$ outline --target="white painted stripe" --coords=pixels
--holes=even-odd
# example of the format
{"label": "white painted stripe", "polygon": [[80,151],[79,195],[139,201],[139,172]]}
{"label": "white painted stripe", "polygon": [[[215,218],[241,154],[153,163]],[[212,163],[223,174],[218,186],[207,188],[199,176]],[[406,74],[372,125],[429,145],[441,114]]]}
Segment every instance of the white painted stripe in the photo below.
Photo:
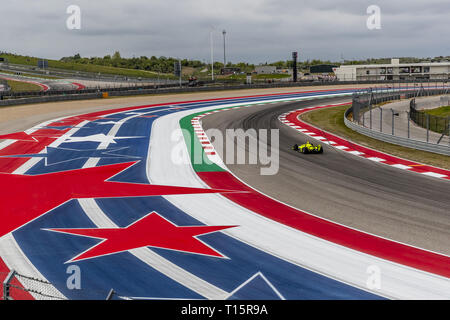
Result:
{"label": "white painted stripe", "polygon": [[429,176],[440,178],[444,178],[448,176],[446,175],[433,172],[422,172],[422,174]]}
{"label": "white painted stripe", "polygon": [[9,140],[6,140],[0,143],[0,150],[5,148],[10,145],[16,142],[16,140],[12,140],[8,139]]}
{"label": "white painted stripe", "polygon": [[364,153],[354,150],[352,151],[348,151],[348,153],[355,155],[363,155]]}
{"label": "white painted stripe", "polygon": [[83,166],[83,168],[88,168],[95,167],[101,159],[101,158],[92,157],[87,160]]}
{"label": "white painted stripe", "polygon": [[254,279],[259,276],[265,281],[278,296],[281,300],[286,300],[284,297],[268,279],[260,272],[257,273],[244,282],[230,293],[226,298],[227,300],[230,296],[231,297],[242,288],[249,283]]}
{"label": "white painted stripe", "polygon": [[24,174],[40,161],[45,158],[37,157],[33,157],[27,161],[13,172],[13,174],[17,174],[20,175]]}
{"label": "white painted stripe", "polygon": [[365,158],[372,161],[379,162],[386,161],[386,159],[384,159],[377,157],[368,157],[370,158]]}
{"label": "white painted stripe", "polygon": [[400,164],[393,164],[390,166],[400,169],[407,170],[412,169],[412,167]]}

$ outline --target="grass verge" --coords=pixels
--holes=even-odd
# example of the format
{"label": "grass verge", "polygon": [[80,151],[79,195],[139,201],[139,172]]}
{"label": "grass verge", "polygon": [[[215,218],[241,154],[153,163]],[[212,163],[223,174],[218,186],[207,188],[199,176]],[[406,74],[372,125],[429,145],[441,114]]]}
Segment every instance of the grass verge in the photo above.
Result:
{"label": "grass verge", "polygon": [[329,132],[338,135],[355,143],[387,153],[396,156],[410,160],[446,169],[450,169],[450,157],[443,155],[436,154],[395,145],[374,139],[358,133],[345,126],[344,119],[344,113],[351,105],[344,105],[346,106],[341,106],[316,110],[304,113],[300,117],[302,120]]}
{"label": "grass verge", "polygon": [[422,111],[424,112],[431,115],[442,117],[449,117],[450,115],[450,106],[445,106],[434,109],[430,109]]}
{"label": "grass verge", "polygon": [[37,91],[41,91],[42,88],[39,86],[35,84],[17,81],[9,80],[7,82],[13,92],[24,92]]}
{"label": "grass verge", "polygon": [[[153,79],[158,78],[158,73],[151,71],[131,69],[90,64],[85,64],[69,62],[65,62],[57,60],[48,59],[48,64],[49,68],[61,69],[65,70],[95,73],[124,76],[133,77],[151,78]],[[1,57],[8,59],[9,63],[36,67],[39,59],[35,57],[31,57],[9,54],[0,54]],[[178,79],[170,74],[159,74],[160,79]]]}

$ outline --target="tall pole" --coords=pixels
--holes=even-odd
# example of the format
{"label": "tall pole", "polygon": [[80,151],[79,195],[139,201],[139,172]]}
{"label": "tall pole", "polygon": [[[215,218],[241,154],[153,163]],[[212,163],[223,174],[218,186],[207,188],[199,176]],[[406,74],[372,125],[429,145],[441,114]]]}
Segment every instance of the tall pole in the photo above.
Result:
{"label": "tall pole", "polygon": [[182,70],[181,63],[181,59],[178,60],[179,68],[180,72],[179,73],[179,85],[181,89],[182,86]]}
{"label": "tall pole", "polygon": [[222,35],[223,33],[223,45],[224,61],[224,69],[226,66],[226,41],[225,43],[226,30],[223,30]]}
{"label": "tall pole", "polygon": [[213,49],[213,30],[210,31],[210,35],[211,57],[211,78],[213,82],[214,80],[214,66]]}
{"label": "tall pole", "polygon": [[293,82],[297,82],[297,61],[298,53],[296,52],[292,52],[293,66]]}

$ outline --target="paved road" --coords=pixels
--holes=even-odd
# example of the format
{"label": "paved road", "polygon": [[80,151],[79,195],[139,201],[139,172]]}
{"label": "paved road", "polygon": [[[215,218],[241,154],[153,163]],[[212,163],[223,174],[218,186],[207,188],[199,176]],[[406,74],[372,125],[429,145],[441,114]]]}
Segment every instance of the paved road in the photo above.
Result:
{"label": "paved road", "polygon": [[337,103],[346,101],[342,99],[330,99],[326,100],[276,104],[239,109],[210,115],[202,119],[204,129],[215,128],[222,130],[234,128],[279,129],[280,139],[280,167],[278,173],[272,176],[261,176],[259,165],[228,165],[229,169],[240,178],[258,190],[298,208],[342,224],[384,237],[445,254],[450,254],[450,182],[406,172],[344,153],[329,146],[324,146],[324,155],[303,155],[290,150],[293,144],[306,142],[306,137],[279,122],[277,118],[279,114],[302,107],[326,103]]}
{"label": "paved road", "polygon": [[[410,108],[410,99],[409,99],[405,101],[394,102],[384,105],[380,108],[373,109],[372,114],[369,112],[364,113],[364,123],[365,127],[370,128],[370,118],[372,115],[372,130],[379,132],[383,132],[388,134],[392,134],[392,124],[393,120],[391,108],[394,112],[394,125],[394,136],[408,138],[408,114],[405,112],[409,112]],[[417,125],[412,121],[409,121],[409,138],[427,143],[427,130]],[[427,109],[438,108],[440,101],[440,96],[435,97],[425,97],[417,98],[418,109]],[[439,141],[439,145],[450,146],[449,136],[443,136],[430,130],[428,134],[428,142],[435,144]],[[382,122],[380,125],[380,118],[382,118]],[[433,122],[429,125],[432,126]]]}

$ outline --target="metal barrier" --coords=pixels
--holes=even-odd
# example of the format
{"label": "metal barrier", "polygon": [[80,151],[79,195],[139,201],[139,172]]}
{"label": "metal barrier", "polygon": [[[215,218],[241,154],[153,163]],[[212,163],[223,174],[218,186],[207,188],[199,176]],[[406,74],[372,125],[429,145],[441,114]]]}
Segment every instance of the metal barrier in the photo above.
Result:
{"label": "metal barrier", "polygon": [[31,299],[42,300],[68,300],[56,287],[65,288],[68,290],[75,290],[74,294],[80,297],[87,296],[90,294],[94,294],[99,297],[109,300],[132,300],[135,298],[122,295],[113,289],[106,291],[94,288],[81,288],[83,287],[73,288],[68,286],[68,282],[59,284],[58,286],[45,280],[22,274],[14,270],[7,272],[0,272],[0,278],[5,279],[0,284],[0,300],[27,300]]}
{"label": "metal barrier", "polygon": [[[0,92],[0,100],[10,100],[12,102],[4,103],[0,101],[0,105],[8,105],[54,101],[85,99],[85,94],[96,94],[106,92],[111,96],[118,96],[148,94],[194,92],[221,90],[255,89],[270,88],[299,87],[317,86],[350,85],[373,84],[382,83],[386,85],[386,90],[390,91],[394,90],[396,84],[399,88],[401,83],[390,81],[321,81],[303,80],[296,82],[287,82],[283,81],[275,82],[258,82],[250,84],[246,84],[241,81],[234,80],[232,81],[223,81],[219,82],[215,81],[202,81],[200,86],[190,86],[188,82],[183,82],[180,88],[180,83],[174,84],[175,83],[145,85],[137,83],[129,86],[120,86],[89,88],[68,90],[56,90],[52,89],[47,91],[29,92]],[[39,100],[26,100],[23,98],[35,98]],[[67,96],[63,99],[59,98],[61,96]],[[407,82],[403,85],[410,86]],[[54,99],[49,97],[56,97]]]}
{"label": "metal barrier", "polygon": [[[390,90],[385,88],[374,88],[355,92],[352,98],[352,107],[347,110],[345,114],[344,119],[346,126],[353,130],[370,137],[390,143],[420,150],[446,155],[450,155],[449,119],[439,122],[431,120],[427,120],[423,122],[424,126],[416,126],[410,119],[414,117],[418,118],[424,116],[415,114],[414,112],[423,113],[415,109],[416,98],[421,97],[430,97],[425,100],[436,99],[434,96],[448,93],[448,87],[444,85],[440,87],[426,87],[422,86],[410,88],[399,88]],[[397,99],[399,102],[392,104],[392,107],[382,107],[387,102],[395,102]],[[436,129],[437,133],[431,132],[431,128]],[[410,102],[406,99],[412,99]]]}
{"label": "metal barrier", "polygon": [[12,269],[8,274],[4,280],[2,284],[2,300],[13,300],[17,296],[22,298],[27,296],[23,294],[25,293],[29,294],[37,299],[44,300],[65,300],[64,296],[62,296],[56,288],[48,281],[24,275],[19,273]]}

